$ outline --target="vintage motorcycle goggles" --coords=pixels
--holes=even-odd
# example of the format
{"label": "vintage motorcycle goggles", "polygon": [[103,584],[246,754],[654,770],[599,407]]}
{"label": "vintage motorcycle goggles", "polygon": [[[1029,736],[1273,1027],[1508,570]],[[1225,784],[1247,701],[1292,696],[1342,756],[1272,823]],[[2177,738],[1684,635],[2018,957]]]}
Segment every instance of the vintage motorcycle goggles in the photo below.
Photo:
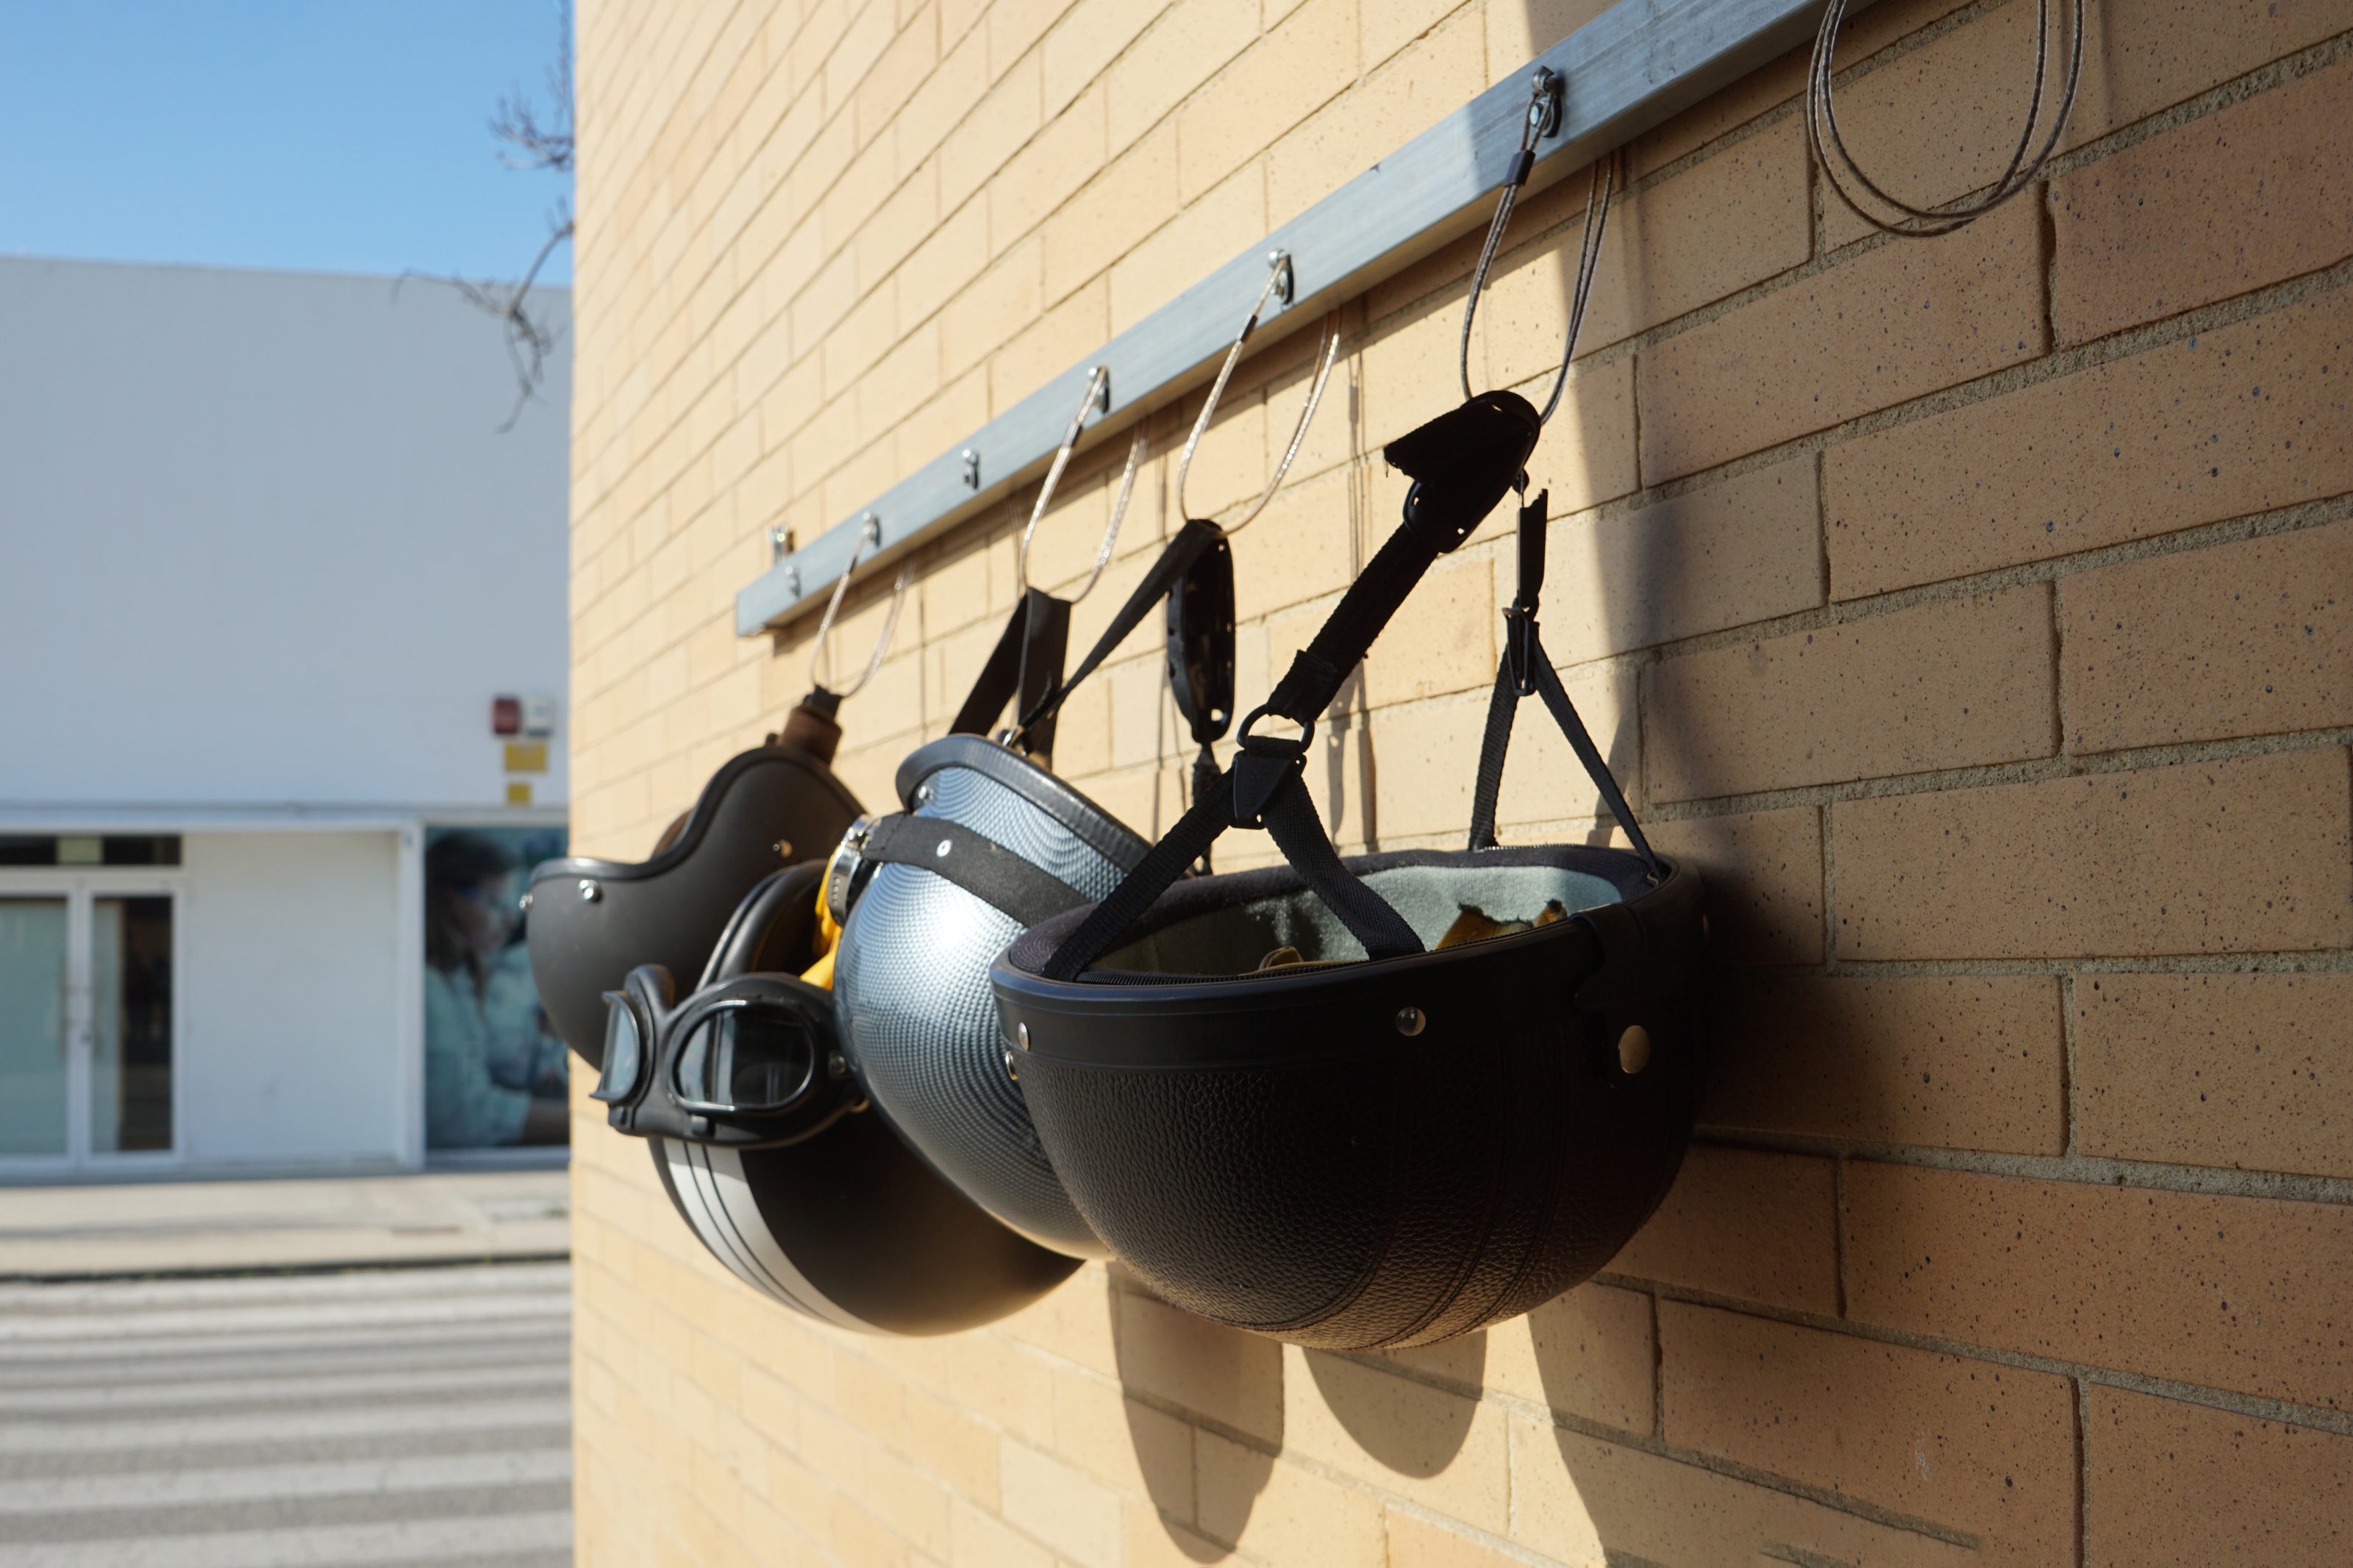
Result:
{"label": "vintage motorcycle goggles", "polygon": [[632,970],[620,991],[603,994],[607,1009],[602,1075],[591,1098],[608,1103],[607,1124],[628,1135],[678,1139],[715,1147],[747,1149],[792,1144],[818,1133],[863,1103],[835,1042],[832,998],[828,992],[786,975],[744,975],[705,987],[675,1005],[672,977],[665,967],[648,963]]}

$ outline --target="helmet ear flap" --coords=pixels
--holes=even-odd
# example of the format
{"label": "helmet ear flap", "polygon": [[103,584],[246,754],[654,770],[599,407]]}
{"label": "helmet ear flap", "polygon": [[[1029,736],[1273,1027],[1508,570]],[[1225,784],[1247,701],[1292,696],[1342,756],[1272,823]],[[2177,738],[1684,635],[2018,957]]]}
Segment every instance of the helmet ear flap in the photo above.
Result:
{"label": "helmet ear flap", "polygon": [[817,897],[824,877],[824,862],[805,861],[765,877],[746,894],[723,930],[701,978],[700,988],[750,973],[799,974],[815,962],[818,933]]}

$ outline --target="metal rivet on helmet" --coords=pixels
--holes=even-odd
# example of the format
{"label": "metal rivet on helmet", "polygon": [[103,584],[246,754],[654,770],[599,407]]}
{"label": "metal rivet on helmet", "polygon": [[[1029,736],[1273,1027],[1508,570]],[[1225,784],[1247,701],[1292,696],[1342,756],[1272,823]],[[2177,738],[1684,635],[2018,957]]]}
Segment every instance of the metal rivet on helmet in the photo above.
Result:
{"label": "metal rivet on helmet", "polygon": [[1620,1034],[1617,1045],[1617,1053],[1620,1070],[1629,1076],[1641,1073],[1649,1063],[1651,1054],[1651,1039],[1646,1028],[1638,1024],[1628,1027]]}
{"label": "metal rivet on helmet", "polygon": [[1422,1033],[1427,1024],[1426,1015],[1419,1008],[1410,1005],[1398,1009],[1394,1021],[1398,1033],[1409,1037],[1416,1037]]}
{"label": "metal rivet on helmet", "polygon": [[579,898],[585,902],[595,903],[602,899],[602,889],[596,881],[589,879],[582,879],[578,885]]}

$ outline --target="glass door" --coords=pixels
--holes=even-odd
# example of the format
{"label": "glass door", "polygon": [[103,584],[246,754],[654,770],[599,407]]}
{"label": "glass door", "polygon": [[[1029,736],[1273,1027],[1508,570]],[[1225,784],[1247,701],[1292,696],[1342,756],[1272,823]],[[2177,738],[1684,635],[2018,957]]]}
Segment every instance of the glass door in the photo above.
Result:
{"label": "glass door", "polygon": [[64,1158],[69,1154],[69,900],[65,895],[0,894],[0,1159]]}
{"label": "glass door", "polygon": [[168,1156],[174,1149],[175,900],[170,889],[109,876],[44,886],[0,878],[0,1166],[69,1167],[141,1156]]}
{"label": "glass door", "polygon": [[90,931],[88,1152],[94,1155],[170,1152],[173,1147],[173,1082],[174,900],[167,894],[95,894],[88,900]]}

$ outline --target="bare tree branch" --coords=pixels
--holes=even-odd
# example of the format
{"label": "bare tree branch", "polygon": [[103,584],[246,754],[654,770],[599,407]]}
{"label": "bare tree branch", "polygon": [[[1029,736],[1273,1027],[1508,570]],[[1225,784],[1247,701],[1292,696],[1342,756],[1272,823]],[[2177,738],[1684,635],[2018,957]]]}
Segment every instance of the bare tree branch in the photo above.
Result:
{"label": "bare tree branch", "polygon": [[568,214],[562,214],[522,279],[512,285],[453,278],[449,280],[469,302],[500,321],[517,382],[517,397],[507,417],[497,428],[501,435],[512,430],[543,380],[545,360],[561,342],[561,331],[532,314],[525,305],[537,276],[558,246],[570,240],[575,226]]}
{"label": "bare tree branch", "polygon": [[514,150],[499,154],[507,167],[524,170],[550,169],[568,172],[573,166],[575,146],[571,10],[567,0],[557,0],[559,36],[555,60],[547,71],[547,83],[553,108],[543,123],[532,101],[519,87],[501,100],[488,124],[494,138]]}
{"label": "bare tree branch", "polygon": [[[529,309],[529,298],[537,278],[557,247],[574,237],[575,220],[567,201],[550,214],[548,235],[519,280],[511,284],[451,277],[447,279],[469,302],[500,321],[517,384],[516,400],[499,433],[510,432],[543,382],[546,360],[561,342],[561,331]],[[501,98],[488,124],[494,140],[504,145],[498,157],[507,167],[525,171],[550,170],[569,174],[575,154],[572,17],[570,0],[556,0],[558,39],[555,58],[546,73],[551,106],[544,117],[520,88]]]}

